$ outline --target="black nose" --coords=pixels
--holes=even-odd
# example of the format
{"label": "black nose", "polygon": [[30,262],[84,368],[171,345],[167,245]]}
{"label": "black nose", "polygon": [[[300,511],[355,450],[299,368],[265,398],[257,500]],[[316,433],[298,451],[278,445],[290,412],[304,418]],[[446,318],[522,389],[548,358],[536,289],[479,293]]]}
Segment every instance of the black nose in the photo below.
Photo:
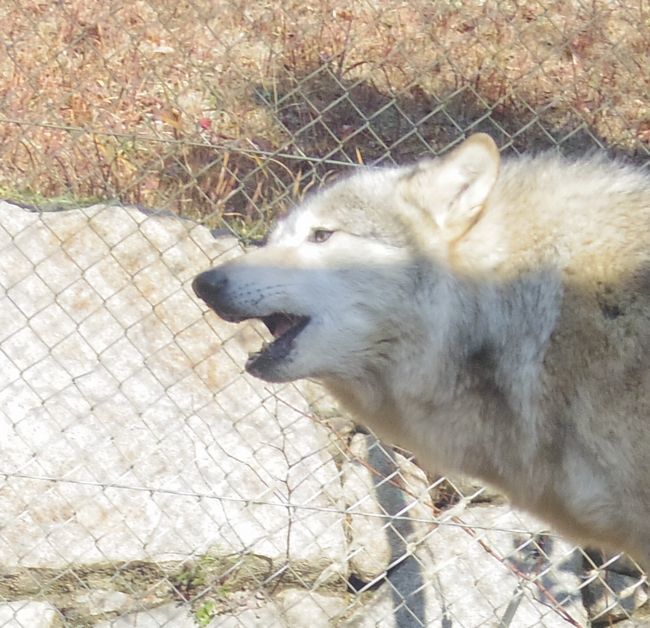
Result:
{"label": "black nose", "polygon": [[208,303],[214,302],[215,298],[226,286],[228,282],[227,275],[220,268],[215,268],[200,274],[193,280],[192,287],[197,296]]}

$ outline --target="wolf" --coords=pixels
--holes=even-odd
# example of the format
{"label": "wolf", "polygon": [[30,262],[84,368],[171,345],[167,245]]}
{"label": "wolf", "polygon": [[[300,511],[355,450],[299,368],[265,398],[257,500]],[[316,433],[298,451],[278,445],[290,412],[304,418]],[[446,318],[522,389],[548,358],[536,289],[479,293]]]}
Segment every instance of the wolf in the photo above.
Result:
{"label": "wolf", "polygon": [[412,451],[420,463],[433,471],[470,475],[504,492],[514,504],[535,514],[575,540],[626,551],[650,568],[650,177],[640,169],[596,155],[571,160],[549,153],[502,159],[491,136],[476,133],[443,156],[404,166],[362,169],[310,195],[276,225],[264,246],[197,276],[192,284],[197,295],[225,321],[262,320],[275,340],[247,359],[246,371],[271,383],[307,378],[318,379],[353,416],[384,439]]}

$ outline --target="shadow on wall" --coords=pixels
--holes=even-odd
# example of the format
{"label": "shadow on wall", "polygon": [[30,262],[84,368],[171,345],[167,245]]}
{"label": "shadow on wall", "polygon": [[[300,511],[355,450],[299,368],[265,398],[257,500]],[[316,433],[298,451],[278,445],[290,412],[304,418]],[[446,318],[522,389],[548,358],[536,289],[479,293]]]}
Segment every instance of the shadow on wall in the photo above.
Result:
{"label": "shadow on wall", "polygon": [[427,626],[425,591],[427,585],[420,561],[409,551],[408,544],[415,531],[413,521],[403,516],[407,514],[412,497],[407,501],[405,492],[389,479],[398,477],[399,470],[392,448],[386,445],[380,445],[378,441],[376,446],[369,447],[368,464],[375,471],[377,480],[375,491],[377,502],[388,517],[398,517],[391,520],[385,529],[391,551],[389,565],[385,578],[390,587],[395,627]]}

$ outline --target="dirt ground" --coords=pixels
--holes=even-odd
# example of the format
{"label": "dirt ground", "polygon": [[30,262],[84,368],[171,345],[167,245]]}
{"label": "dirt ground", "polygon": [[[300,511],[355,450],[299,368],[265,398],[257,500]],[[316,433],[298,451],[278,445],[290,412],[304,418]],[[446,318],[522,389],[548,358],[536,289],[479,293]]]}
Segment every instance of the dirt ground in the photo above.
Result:
{"label": "dirt ground", "polygon": [[224,219],[241,235],[255,236],[289,200],[341,169],[354,164],[412,160],[423,154],[437,153],[475,129],[490,132],[506,151],[540,150],[558,146],[566,153],[601,147],[646,164],[650,155],[650,70],[650,8],[645,1],[587,0],[450,0],[445,2],[386,0],[270,0],[114,1],[107,2],[8,0],[0,10],[0,196],[41,204],[104,198],[168,209],[219,227]]}

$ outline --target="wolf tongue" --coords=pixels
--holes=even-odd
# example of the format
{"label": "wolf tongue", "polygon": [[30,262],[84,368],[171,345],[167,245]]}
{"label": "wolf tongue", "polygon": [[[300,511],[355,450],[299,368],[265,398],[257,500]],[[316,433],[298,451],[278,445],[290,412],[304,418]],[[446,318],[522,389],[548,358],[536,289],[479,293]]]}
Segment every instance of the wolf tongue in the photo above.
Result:
{"label": "wolf tongue", "polygon": [[286,314],[274,314],[263,319],[267,327],[273,336],[276,339],[282,336],[294,326],[296,322],[294,317]]}
{"label": "wolf tongue", "polygon": [[293,325],[294,321],[287,317],[282,317],[281,319],[277,320],[273,330],[272,331],[272,335],[277,338],[285,334]]}

